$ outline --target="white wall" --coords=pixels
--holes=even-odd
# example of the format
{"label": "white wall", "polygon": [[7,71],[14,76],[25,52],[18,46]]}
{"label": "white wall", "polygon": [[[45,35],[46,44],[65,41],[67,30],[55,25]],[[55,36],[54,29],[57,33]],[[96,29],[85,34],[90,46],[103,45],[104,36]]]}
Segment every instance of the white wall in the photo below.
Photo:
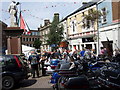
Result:
{"label": "white wall", "polygon": [[102,28],[98,29],[100,30],[100,36],[99,34],[100,38],[99,36],[100,39],[100,47],[102,47],[102,43],[101,42],[103,41],[107,41],[107,37],[106,39],[107,36],[109,40],[112,41],[113,41],[113,50],[118,47],[120,48],[120,27],[117,23],[116,25],[113,25]]}

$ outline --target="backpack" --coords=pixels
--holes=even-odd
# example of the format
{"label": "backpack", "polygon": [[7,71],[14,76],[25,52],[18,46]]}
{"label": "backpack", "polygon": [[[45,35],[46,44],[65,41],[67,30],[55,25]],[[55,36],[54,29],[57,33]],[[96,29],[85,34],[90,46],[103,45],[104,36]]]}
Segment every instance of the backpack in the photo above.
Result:
{"label": "backpack", "polygon": [[32,55],[30,56],[31,58],[31,65],[38,64],[37,57],[36,55]]}
{"label": "backpack", "polygon": [[91,52],[89,51],[85,51],[85,53],[84,54],[86,59],[90,59],[91,57]]}

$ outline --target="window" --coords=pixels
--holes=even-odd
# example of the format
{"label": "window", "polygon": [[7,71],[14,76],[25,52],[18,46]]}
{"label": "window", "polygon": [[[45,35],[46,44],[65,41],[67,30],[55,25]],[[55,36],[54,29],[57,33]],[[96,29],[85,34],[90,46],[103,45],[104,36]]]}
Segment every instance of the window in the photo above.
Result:
{"label": "window", "polygon": [[78,50],[80,50],[80,45],[78,45]]}
{"label": "window", "polygon": [[28,41],[28,38],[26,38],[26,41]]}
{"label": "window", "polygon": [[0,66],[1,66],[5,64],[2,56],[0,56]]}
{"label": "window", "polygon": [[31,38],[29,38],[29,41],[31,41]]}
{"label": "window", "polygon": [[25,38],[23,38],[23,41],[25,41]]}
{"label": "window", "polygon": [[14,64],[15,62],[15,58],[14,60],[13,56],[3,56],[3,60],[4,60],[6,65],[16,65]]}
{"label": "window", "polygon": [[88,10],[88,14],[93,12],[93,9],[89,9],[91,10]]}
{"label": "window", "polygon": [[35,35],[37,35],[37,32],[35,32]]}
{"label": "window", "polygon": [[75,31],[75,25],[74,21],[72,22],[73,32]]}
{"label": "window", "polygon": [[86,20],[84,19],[84,15],[85,15],[83,11],[82,13],[82,28],[85,29],[86,25],[85,24]]}
{"label": "window", "polygon": [[34,38],[32,38],[32,41],[34,41]]}
{"label": "window", "polygon": [[46,35],[48,32],[49,31],[46,31]]}
{"label": "window", "polygon": [[37,38],[34,39],[37,40]]}
{"label": "window", "polygon": [[89,23],[91,23],[88,19],[87,22],[87,28],[90,28],[91,24]]}
{"label": "window", "polygon": [[70,49],[72,49],[72,45],[70,45]]}
{"label": "window", "polygon": [[82,12],[82,16],[84,16],[84,12]]}
{"label": "window", "polygon": [[107,22],[106,16],[106,12],[107,12],[106,8],[103,8],[101,9],[103,16],[101,16],[101,23],[103,24]]}
{"label": "window", "polygon": [[21,63],[24,67],[25,66],[23,60],[20,56],[17,56],[17,57],[20,62],[20,65]]}
{"label": "window", "polygon": [[82,38],[82,41],[83,43],[88,42],[94,42],[93,37],[89,37],[91,38]]}

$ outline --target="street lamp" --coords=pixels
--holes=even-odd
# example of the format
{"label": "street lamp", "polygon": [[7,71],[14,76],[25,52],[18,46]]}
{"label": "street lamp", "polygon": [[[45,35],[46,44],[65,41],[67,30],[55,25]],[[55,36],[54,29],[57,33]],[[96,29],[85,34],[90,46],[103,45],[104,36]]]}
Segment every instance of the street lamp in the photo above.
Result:
{"label": "street lamp", "polygon": [[[99,22],[97,18],[97,38],[98,46],[98,50],[97,54],[99,55],[100,51],[100,46],[99,43],[100,45],[99,38],[99,26],[98,22]],[[96,5],[96,6],[98,12],[98,3],[99,3],[98,1]]]}

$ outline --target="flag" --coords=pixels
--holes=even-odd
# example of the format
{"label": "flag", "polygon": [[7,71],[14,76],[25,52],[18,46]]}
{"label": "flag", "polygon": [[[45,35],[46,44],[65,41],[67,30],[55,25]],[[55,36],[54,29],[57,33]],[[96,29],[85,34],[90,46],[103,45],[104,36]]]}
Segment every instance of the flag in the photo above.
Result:
{"label": "flag", "polygon": [[108,38],[109,37],[105,37],[107,38],[107,44],[108,48],[107,47],[108,55],[111,56],[112,56],[113,53],[111,52],[113,52],[112,45],[109,39]]}
{"label": "flag", "polygon": [[31,34],[30,30],[27,24],[23,18],[21,14],[20,17],[20,29],[24,29],[24,34]]}

